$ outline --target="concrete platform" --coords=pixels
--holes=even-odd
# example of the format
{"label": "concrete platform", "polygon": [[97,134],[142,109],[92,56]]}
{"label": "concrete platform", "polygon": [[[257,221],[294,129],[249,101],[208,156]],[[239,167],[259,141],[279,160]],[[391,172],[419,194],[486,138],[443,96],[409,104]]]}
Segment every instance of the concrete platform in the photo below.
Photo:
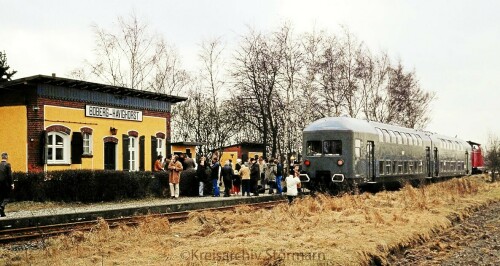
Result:
{"label": "concrete platform", "polygon": [[178,212],[207,208],[213,208],[238,205],[242,204],[257,203],[285,199],[285,196],[273,195],[267,195],[261,194],[260,196],[244,197],[245,196],[188,198],[155,200],[149,203],[139,202],[134,206],[133,202],[129,202],[125,204],[117,203],[116,204],[108,203],[104,205],[89,205],[72,208],[58,208],[28,212],[30,211],[26,211],[12,214],[7,217],[0,218],[0,230],[6,229],[41,226],[55,224],[84,221],[92,221],[98,218],[103,218],[108,219],[138,215]]}

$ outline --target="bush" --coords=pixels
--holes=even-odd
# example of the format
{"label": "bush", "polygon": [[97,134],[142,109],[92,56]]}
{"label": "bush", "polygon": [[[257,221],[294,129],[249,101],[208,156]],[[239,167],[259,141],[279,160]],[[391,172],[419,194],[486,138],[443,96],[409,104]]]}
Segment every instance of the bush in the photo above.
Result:
{"label": "bush", "polygon": [[159,178],[152,178],[152,172],[131,172],[99,170],[94,171],[90,170],[65,170],[59,171],[33,173],[26,173],[14,172],[14,177],[16,188],[13,194],[13,198],[18,201],[54,201],[77,202],[90,202],[113,201],[125,199],[134,199],[143,198],[154,195],[156,196],[160,195],[160,189]]}

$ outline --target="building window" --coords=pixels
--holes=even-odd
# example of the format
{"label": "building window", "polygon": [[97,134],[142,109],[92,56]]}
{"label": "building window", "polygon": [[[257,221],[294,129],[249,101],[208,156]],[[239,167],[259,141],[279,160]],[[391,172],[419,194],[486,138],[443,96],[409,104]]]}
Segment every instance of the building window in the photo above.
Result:
{"label": "building window", "polygon": [[83,138],[83,154],[86,155],[92,155],[92,145],[93,143],[92,138],[92,134],[86,133],[85,132],[82,134]]}
{"label": "building window", "polygon": [[47,156],[47,164],[70,164],[70,139],[69,135],[63,133],[57,132],[48,132]]}
{"label": "building window", "polygon": [[157,144],[156,149],[157,155],[162,155],[163,157],[164,153],[163,155],[164,140],[161,138],[157,138],[157,142],[156,142]]}
{"label": "building window", "polygon": [[134,137],[130,136],[129,149],[129,170],[132,171],[137,171],[138,169],[138,161],[137,159],[138,151],[137,137]]}

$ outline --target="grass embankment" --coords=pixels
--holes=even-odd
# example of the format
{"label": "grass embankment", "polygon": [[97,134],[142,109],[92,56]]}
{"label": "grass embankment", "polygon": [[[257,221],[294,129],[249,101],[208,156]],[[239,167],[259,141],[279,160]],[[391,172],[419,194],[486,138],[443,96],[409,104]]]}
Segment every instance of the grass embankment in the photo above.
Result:
{"label": "grass embankment", "polygon": [[316,196],[299,199],[291,206],[282,204],[271,210],[258,210],[242,207],[232,212],[218,213],[203,212],[193,214],[187,223],[172,224],[160,219],[150,219],[137,227],[124,227],[110,231],[105,222],[100,222],[92,232],[76,234],[49,240],[45,249],[15,252],[0,248],[0,264],[17,265],[188,265],[367,265],[374,259],[383,264],[390,251],[430,239],[433,234],[450,226],[453,219],[464,217],[476,209],[500,199],[500,183],[487,183],[484,176],[473,176],[434,184],[421,188],[407,186],[396,192],[381,192],[376,194],[346,195],[339,197]]}

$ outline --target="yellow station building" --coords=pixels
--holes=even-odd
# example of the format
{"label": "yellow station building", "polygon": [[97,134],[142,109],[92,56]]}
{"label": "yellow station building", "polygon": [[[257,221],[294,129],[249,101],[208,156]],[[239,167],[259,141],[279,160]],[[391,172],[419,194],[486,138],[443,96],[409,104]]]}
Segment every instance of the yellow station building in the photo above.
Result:
{"label": "yellow station building", "polygon": [[0,115],[2,123],[0,127],[0,152],[8,152],[13,171],[47,171],[71,169],[100,169],[138,171],[151,170],[157,155],[171,153],[170,123],[171,106],[175,103],[185,101],[187,98],[83,81],[49,76],[38,75],[0,83]]}

